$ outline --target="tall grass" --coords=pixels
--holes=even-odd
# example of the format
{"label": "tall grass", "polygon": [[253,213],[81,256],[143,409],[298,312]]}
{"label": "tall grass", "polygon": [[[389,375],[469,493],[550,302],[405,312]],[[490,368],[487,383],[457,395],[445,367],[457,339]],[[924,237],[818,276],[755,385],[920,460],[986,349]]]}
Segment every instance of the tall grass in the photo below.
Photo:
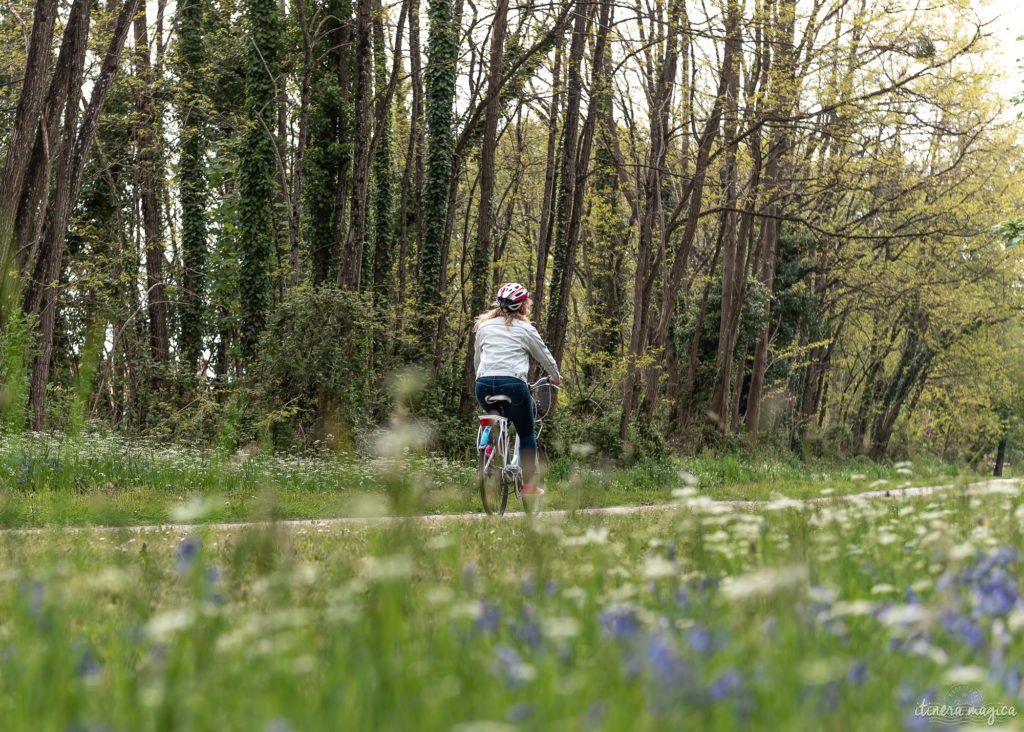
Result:
{"label": "tall grass", "polygon": [[[726,509],[689,488],[678,491],[678,510],[629,516],[437,521],[413,519],[323,527],[267,527],[230,530],[5,533],[0,570],[0,715],[6,730],[444,730],[545,729],[613,730],[714,729],[924,729],[930,704],[967,698],[1001,708],[1020,707],[1024,617],[1019,581],[1023,510],[1018,489],[1002,485],[983,493],[795,507],[781,500],[755,512]],[[395,477],[394,492],[415,491],[413,481]],[[1004,708],[995,722],[1014,722]]]}

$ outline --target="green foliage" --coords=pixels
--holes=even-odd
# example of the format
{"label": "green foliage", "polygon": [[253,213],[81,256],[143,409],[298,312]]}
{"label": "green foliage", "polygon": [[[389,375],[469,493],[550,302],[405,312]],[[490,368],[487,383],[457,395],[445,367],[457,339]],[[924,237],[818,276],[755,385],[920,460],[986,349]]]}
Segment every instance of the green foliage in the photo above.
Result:
{"label": "green foliage", "polygon": [[203,24],[205,0],[188,0],[179,5],[176,17],[177,33],[177,63],[181,80],[178,103],[178,119],[182,131],[178,175],[181,203],[182,289],[180,313],[181,353],[186,368],[192,368],[202,356],[206,329],[204,320],[207,280],[207,204],[208,190],[205,160],[207,131],[207,114],[203,100],[207,76],[201,73],[207,61],[207,54]]}
{"label": "green foliage", "polygon": [[8,314],[4,327],[0,329],[0,432],[20,432],[26,425],[27,413],[26,409],[29,384],[28,371],[33,355],[32,349],[35,339],[31,337],[35,332],[34,319],[17,310]]}
{"label": "green foliage", "polygon": [[454,3],[450,0],[428,0],[429,33],[427,51],[428,62],[424,71],[426,91],[425,107],[426,125],[426,177],[424,193],[424,231],[420,254],[420,279],[424,302],[434,305],[441,304],[441,254],[449,212],[448,200],[454,139],[453,129],[457,63],[459,48],[458,30],[454,23]]}
{"label": "green foliage", "polygon": [[333,288],[299,287],[273,313],[249,373],[251,415],[258,427],[268,430],[275,445],[305,446],[317,439],[339,449],[352,449],[358,436],[371,424],[373,407],[378,404],[384,391],[383,375],[373,360],[373,345],[381,327],[371,300],[361,295],[343,292]]}
{"label": "green foliage", "polygon": [[249,360],[254,354],[256,345],[265,327],[273,299],[270,274],[274,249],[275,225],[274,199],[276,191],[276,105],[281,32],[278,4],[273,0],[247,0],[248,28],[252,43],[249,55],[246,79],[246,101],[250,116],[243,133],[238,172],[239,201],[238,218],[239,286],[242,356]]}
{"label": "green foliage", "polygon": [[326,13],[314,50],[315,63],[312,73],[308,123],[309,143],[303,171],[303,235],[309,249],[313,284],[332,283],[336,280],[340,224],[336,220],[339,188],[343,185],[351,163],[353,146],[350,137],[353,114],[351,81],[343,83],[346,71],[352,64],[350,44],[343,43],[345,28],[352,21],[352,3],[341,0],[332,0],[326,4]]}

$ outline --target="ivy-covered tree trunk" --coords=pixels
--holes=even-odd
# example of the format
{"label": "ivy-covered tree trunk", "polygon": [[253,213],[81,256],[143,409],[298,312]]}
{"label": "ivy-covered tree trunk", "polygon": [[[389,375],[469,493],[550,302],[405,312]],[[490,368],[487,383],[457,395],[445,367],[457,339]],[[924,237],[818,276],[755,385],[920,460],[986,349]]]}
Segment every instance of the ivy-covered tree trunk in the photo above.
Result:
{"label": "ivy-covered tree trunk", "polygon": [[275,141],[277,84],[280,44],[280,18],[276,0],[246,0],[246,11],[251,44],[248,56],[246,80],[246,99],[248,118],[240,153],[238,177],[239,197],[238,214],[239,292],[241,311],[241,341],[243,358],[248,359],[254,355],[256,343],[265,327],[272,300],[271,268],[275,249],[274,203],[276,195],[276,145]]}
{"label": "ivy-covered tree trunk", "polygon": [[178,182],[181,211],[181,237],[182,289],[179,308],[180,338],[179,350],[181,359],[187,370],[194,371],[203,355],[205,334],[204,319],[207,258],[207,174],[205,161],[207,113],[204,103],[202,70],[206,64],[207,54],[203,26],[206,0],[181,0],[177,7],[178,64],[182,87],[178,102],[178,117],[181,133]]}
{"label": "ivy-covered tree trunk", "polygon": [[[373,168],[373,237],[372,288],[377,304],[382,307],[390,301],[393,290],[392,270],[395,256],[396,240],[394,221],[394,171],[391,99],[393,87],[388,78],[385,33],[383,23],[383,8],[378,0],[374,5],[373,28],[374,54],[376,83],[375,144]],[[397,37],[401,37],[403,18],[399,19]],[[395,48],[396,57],[400,56],[400,48]],[[407,2],[403,7],[402,14],[406,12]]]}
{"label": "ivy-covered tree trunk", "polygon": [[303,44],[312,48],[309,52],[314,61],[311,84],[308,123],[308,146],[303,168],[303,226],[310,257],[312,283],[316,285],[335,282],[339,258],[341,223],[337,220],[343,211],[339,203],[340,191],[344,188],[347,139],[346,104],[348,99],[347,72],[349,61],[346,33],[351,7],[347,0],[329,0],[320,13],[314,15],[304,30]]}
{"label": "ivy-covered tree trunk", "polygon": [[359,290],[365,253],[367,210],[371,144],[371,118],[370,107],[372,91],[372,22],[370,0],[357,0],[355,58],[355,84],[354,95],[355,113],[352,137],[353,143],[353,166],[349,224],[342,250],[338,278],[339,287],[346,290]]}
{"label": "ivy-covered tree trunk", "polygon": [[[419,280],[419,254],[422,250],[424,217],[425,155],[425,96],[421,58],[419,0],[409,0],[409,55],[410,83],[412,91],[412,107],[410,111],[410,125],[399,210],[399,254],[400,260],[398,290],[398,302],[404,302],[408,278]],[[415,249],[410,245],[415,242]]]}
{"label": "ivy-covered tree trunk", "polygon": [[[458,30],[454,25],[454,6],[452,0],[428,0],[429,31],[425,77],[426,163],[423,216],[424,222],[420,256],[420,280],[421,326],[425,333],[434,333],[439,312],[443,302],[442,254],[449,215],[449,190],[452,172],[454,104],[458,50]],[[423,352],[425,356],[431,353],[432,339],[423,338]]]}
{"label": "ivy-covered tree trunk", "polygon": [[[160,203],[163,174],[161,163],[161,144],[162,126],[154,96],[155,79],[150,57],[146,9],[142,10],[134,19],[135,58],[138,87],[136,103],[139,121],[136,138],[138,171],[145,247],[147,308],[149,316],[150,350],[155,364],[167,364],[170,353],[166,284],[164,280],[164,245]],[[163,377],[157,379],[159,387]]]}

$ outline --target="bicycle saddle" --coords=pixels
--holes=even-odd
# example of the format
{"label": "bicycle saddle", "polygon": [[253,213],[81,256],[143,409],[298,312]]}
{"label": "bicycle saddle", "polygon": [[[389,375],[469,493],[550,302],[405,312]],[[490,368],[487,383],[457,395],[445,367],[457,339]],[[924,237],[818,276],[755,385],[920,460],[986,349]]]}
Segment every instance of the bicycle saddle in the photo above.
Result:
{"label": "bicycle saddle", "polygon": [[504,395],[499,394],[485,397],[485,401],[490,404],[502,402],[511,402],[512,400],[510,396]]}

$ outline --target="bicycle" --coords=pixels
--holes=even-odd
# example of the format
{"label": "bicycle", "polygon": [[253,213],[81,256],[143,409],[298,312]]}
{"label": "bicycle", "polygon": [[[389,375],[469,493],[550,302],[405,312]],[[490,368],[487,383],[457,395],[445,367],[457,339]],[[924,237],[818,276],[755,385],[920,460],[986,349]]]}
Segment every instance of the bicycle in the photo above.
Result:
{"label": "bicycle", "polygon": [[[485,512],[491,515],[503,515],[506,509],[509,495],[512,490],[523,503],[524,511],[531,512],[539,506],[539,499],[528,500],[522,492],[523,481],[519,450],[520,441],[517,433],[514,439],[511,454],[509,449],[512,438],[509,428],[509,420],[504,414],[505,406],[511,402],[511,398],[505,395],[494,395],[485,399],[497,412],[480,415],[476,441],[479,491]],[[535,433],[539,439],[543,426],[543,420],[554,406],[557,387],[549,382],[548,377],[543,377],[529,386],[534,405]]]}

